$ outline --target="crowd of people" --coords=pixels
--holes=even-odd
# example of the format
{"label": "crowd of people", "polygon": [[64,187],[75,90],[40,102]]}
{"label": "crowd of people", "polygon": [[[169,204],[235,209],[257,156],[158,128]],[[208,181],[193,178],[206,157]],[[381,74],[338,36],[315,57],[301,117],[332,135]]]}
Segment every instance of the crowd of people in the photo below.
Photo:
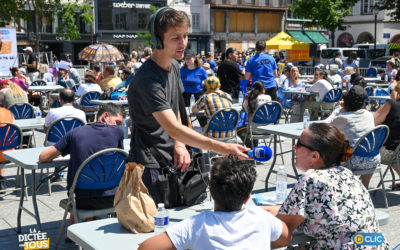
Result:
{"label": "crowd of people", "polygon": [[[0,81],[0,100],[4,108],[0,108],[0,122],[13,122],[7,108],[16,103],[33,103],[40,93],[28,92],[29,84],[38,79],[44,79],[47,83],[60,85],[64,87],[59,96],[59,106],[50,109],[45,117],[45,131],[55,121],[63,117],[75,117],[87,123],[86,115],[78,106],[81,97],[91,91],[108,94],[107,98],[119,98],[124,95],[128,100],[129,114],[132,121],[130,151],[126,162],[134,162],[145,166],[142,179],[155,203],[161,203],[163,195],[158,188],[157,181],[165,161],[185,172],[191,162],[189,146],[215,152],[224,155],[211,167],[210,192],[215,202],[214,211],[203,213],[169,227],[165,232],[142,243],[139,249],[205,249],[230,247],[264,249],[270,246],[283,246],[291,241],[295,228],[316,239],[311,247],[320,249],[345,247],[352,245],[352,237],[359,232],[380,233],[372,202],[367,190],[372,175],[362,176],[361,180],[352,174],[351,169],[372,169],[382,162],[391,166],[398,172],[398,166],[391,156],[400,142],[400,74],[394,62],[388,60],[386,71],[380,77],[388,82],[391,99],[373,113],[366,109],[366,83],[360,72],[356,55],[352,54],[343,62],[338,54],[326,65],[318,65],[312,78],[308,79],[301,78],[299,67],[288,62],[280,75],[277,62],[282,59],[267,54],[265,41],[257,41],[254,54],[242,53],[234,48],[228,48],[224,53],[197,55],[187,47],[190,22],[186,13],[168,8],[162,8],[153,15],[150,25],[155,49],[145,48],[141,56],[136,51],[132,51],[129,59],[114,65],[93,65],[82,79],[69,61],[60,61],[57,65],[57,75],[50,73],[48,65],[40,65],[31,47],[24,49],[29,59],[21,65],[26,69],[15,67],[10,69],[13,78]],[[201,127],[205,126],[212,115],[220,109],[230,108],[243,95],[243,111],[251,116],[259,106],[272,101],[280,102],[283,108],[291,110],[290,122],[302,122],[304,109],[309,109],[311,120],[318,120],[320,108],[333,110],[330,116],[322,123],[313,123],[303,131],[294,148],[296,153],[296,167],[304,172],[281,207],[260,207],[244,206],[250,197],[256,178],[256,172],[251,162],[241,161],[250,159],[246,152],[259,143],[249,140],[249,129],[245,124],[238,134],[244,145],[225,143],[212,139],[230,136],[236,131],[209,131],[204,135],[190,128],[185,123],[187,115],[179,106],[188,106],[193,114],[205,111],[199,121]],[[71,185],[76,171],[80,164],[92,154],[106,148],[123,148],[123,132],[121,128],[125,114],[121,108],[113,104],[101,105],[94,123],[74,129],[55,144],[41,153],[39,162],[48,162],[61,155],[71,154],[67,179],[67,190]],[[352,157],[349,148],[353,147],[361,136],[379,124],[387,124],[390,129],[389,138],[381,150],[381,154],[374,157]],[[111,208],[117,186],[101,190],[76,189],[77,209]],[[323,98],[330,90],[339,88],[345,92],[339,104],[322,102]],[[317,95],[282,94],[289,90],[307,90]],[[0,189],[4,187],[4,170],[0,174]],[[52,181],[60,181],[62,176],[56,175]],[[69,223],[75,223],[72,214]]]}

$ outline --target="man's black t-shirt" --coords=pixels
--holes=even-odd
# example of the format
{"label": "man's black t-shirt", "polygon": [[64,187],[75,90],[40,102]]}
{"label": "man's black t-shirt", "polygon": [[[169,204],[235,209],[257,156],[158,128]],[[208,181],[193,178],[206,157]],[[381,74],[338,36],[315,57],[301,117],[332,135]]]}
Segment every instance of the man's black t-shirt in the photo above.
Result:
{"label": "man's black t-shirt", "polygon": [[129,162],[133,162],[144,165],[149,168],[159,168],[159,165],[148,149],[153,147],[169,161],[172,163],[175,142],[161,126],[152,115],[155,112],[172,109],[177,118],[179,107],[179,97],[183,92],[183,87],[180,76],[179,65],[177,61],[173,60],[171,71],[167,71],[157,65],[152,59],[148,59],[140,68],[135,75],[130,85],[128,92],[129,113],[132,120],[132,136],[130,145]]}
{"label": "man's black t-shirt", "polygon": [[[30,55],[29,55],[27,63],[29,64],[33,64],[34,61],[38,62],[38,60],[36,56],[37,55],[32,54]],[[27,73],[33,73],[38,72],[37,68],[33,68],[27,67]]]}
{"label": "man's black t-shirt", "polygon": [[220,88],[221,90],[230,94],[239,86],[239,79],[242,75],[242,74],[237,63],[229,60],[225,60],[225,61],[221,63],[218,67],[217,75],[220,80],[221,86]]}

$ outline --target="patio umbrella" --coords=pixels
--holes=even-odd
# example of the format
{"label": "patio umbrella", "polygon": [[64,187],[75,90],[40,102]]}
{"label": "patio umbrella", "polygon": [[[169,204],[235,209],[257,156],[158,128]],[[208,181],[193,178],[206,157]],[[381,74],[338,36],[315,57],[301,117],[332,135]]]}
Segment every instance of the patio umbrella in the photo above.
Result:
{"label": "patio umbrella", "polygon": [[90,45],[84,48],[78,55],[80,60],[82,60],[97,63],[114,62],[119,60],[123,60],[124,58],[123,54],[115,47],[111,45],[105,44],[93,44],[95,45]]}

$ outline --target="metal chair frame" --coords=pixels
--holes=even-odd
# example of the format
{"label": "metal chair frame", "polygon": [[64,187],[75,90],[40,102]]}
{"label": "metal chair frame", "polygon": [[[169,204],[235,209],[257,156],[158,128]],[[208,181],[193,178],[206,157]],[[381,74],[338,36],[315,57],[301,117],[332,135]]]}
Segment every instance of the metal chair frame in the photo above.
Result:
{"label": "metal chair frame", "polygon": [[[80,107],[85,113],[87,115],[85,116],[94,115],[94,121],[98,120],[97,119],[97,110],[93,111],[85,111],[86,108],[91,108],[95,109],[99,107],[99,105],[97,104],[93,104],[89,101],[94,100],[96,100],[100,98],[101,93],[96,91],[90,91],[81,96]],[[88,116],[87,119],[88,121]]]}
{"label": "metal chair frame", "polygon": [[325,110],[322,109],[322,104],[325,103],[338,103],[342,96],[342,90],[339,88],[334,88],[330,90],[324,95],[324,96],[321,102],[320,103],[320,108],[319,112],[322,120],[323,115],[330,115],[334,108],[333,109]]}
{"label": "metal chair frame", "polygon": [[[16,120],[23,119],[30,119],[35,118],[34,108],[31,104],[27,103],[16,103],[8,108],[11,112]],[[34,135],[34,130],[32,129],[28,129],[30,130],[24,130],[23,132],[23,136],[28,136],[29,138],[27,147],[31,147],[32,140],[34,141],[34,145],[36,145],[36,143]]]}

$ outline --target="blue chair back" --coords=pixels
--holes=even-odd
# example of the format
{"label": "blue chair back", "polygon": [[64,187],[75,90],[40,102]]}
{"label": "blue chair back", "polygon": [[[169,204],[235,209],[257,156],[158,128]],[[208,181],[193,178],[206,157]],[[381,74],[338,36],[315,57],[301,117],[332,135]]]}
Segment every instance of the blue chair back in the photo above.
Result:
{"label": "blue chair back", "polygon": [[55,144],[56,143],[71,130],[77,127],[84,126],[85,123],[81,120],[77,118],[73,117],[65,117],[60,119],[59,119],[52,123],[49,128],[46,134],[46,136],[45,143],[49,142]]}
{"label": "blue chair back", "polygon": [[12,113],[15,119],[30,119],[34,118],[34,110],[32,105],[25,103],[18,103],[9,107],[9,109]]}
{"label": "blue chair back", "polygon": [[257,108],[253,115],[251,119],[251,123],[267,125],[268,124],[275,124],[278,122],[281,115],[282,109],[283,109],[281,104],[275,101],[271,101],[271,102],[266,103]]}
{"label": "blue chair back", "polygon": [[74,181],[72,187],[76,187],[80,189],[87,189],[91,190],[104,189],[113,187],[118,186],[123,175],[125,168],[125,160],[128,155],[126,151],[116,148],[111,148],[100,151],[92,155],[86,160],[81,164],[75,175]]}
{"label": "blue chair back", "polygon": [[[390,96],[390,94],[387,89],[376,89],[375,91],[375,95],[378,96]],[[377,101],[379,105],[381,105],[385,103],[387,101],[385,100],[379,100]]]}
{"label": "blue chair back", "polygon": [[0,151],[8,150],[10,149],[14,149],[20,146],[22,142],[22,132],[17,125],[9,123],[0,123]]}
{"label": "blue chair back", "polygon": [[31,86],[47,86],[47,84],[45,80],[37,80],[33,81],[30,85]]}
{"label": "blue chair back", "polygon": [[379,150],[385,142],[389,134],[389,127],[385,125],[379,125],[372,130],[368,132],[360,138],[357,142],[354,147],[353,156],[366,157],[371,157],[375,156],[379,154]]}
{"label": "blue chair back", "polygon": [[207,131],[218,131],[218,132],[234,130],[236,128],[239,118],[239,114],[235,109],[231,108],[226,108],[224,109],[218,110],[217,112],[213,114],[207,126],[206,132]]}
{"label": "blue chair back", "polygon": [[335,89],[332,89],[328,91],[325,95],[323,99],[323,102],[330,103],[337,103],[340,99],[342,95],[342,90],[339,88]]}
{"label": "blue chair back", "polygon": [[89,101],[93,100],[97,100],[99,99],[101,94],[98,92],[94,91],[90,91],[83,95],[81,101],[81,106],[84,107],[96,107],[100,105],[96,104],[93,104]]}
{"label": "blue chair back", "polygon": [[368,97],[373,95],[374,91],[374,88],[369,86],[370,87],[365,87],[366,93],[367,91],[367,96],[365,102],[367,103],[369,102],[369,98]]}
{"label": "blue chair back", "polygon": [[376,77],[377,75],[377,68],[369,68],[367,72],[367,76],[372,77]]}
{"label": "blue chair back", "polygon": [[78,91],[79,85],[75,85],[70,88],[76,93],[77,89]]}

